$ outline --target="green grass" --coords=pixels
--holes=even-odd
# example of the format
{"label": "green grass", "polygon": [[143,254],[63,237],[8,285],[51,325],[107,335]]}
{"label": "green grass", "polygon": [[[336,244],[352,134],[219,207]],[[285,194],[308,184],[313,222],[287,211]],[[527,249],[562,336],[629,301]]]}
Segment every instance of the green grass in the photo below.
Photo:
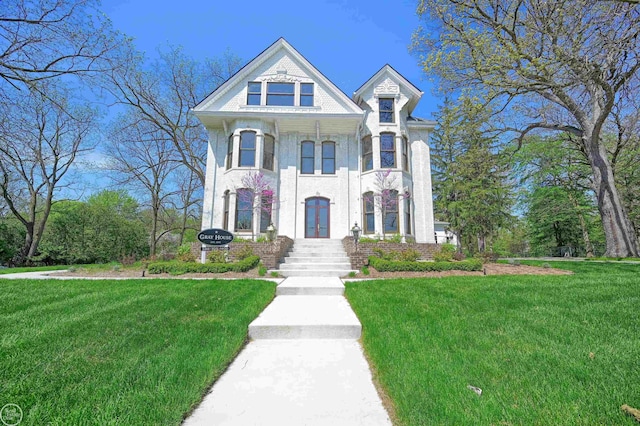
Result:
{"label": "green grass", "polygon": [[133,269],[142,268],[142,262],[137,262],[129,266],[124,266],[118,262],[110,262],[112,263],[100,264],[65,265],[40,266],[24,267],[16,267],[0,269],[0,275],[18,273],[29,272],[52,271],[64,270],[72,268],[77,270],[98,271],[107,271],[115,268],[128,269]]}
{"label": "green grass", "polygon": [[[351,282],[347,283],[346,295],[363,325],[363,343],[377,379],[393,402],[398,425],[474,424],[535,425],[631,425],[638,424],[619,410],[622,404],[640,408],[640,266],[615,263],[565,262],[540,262],[572,270],[576,273],[568,276],[511,276],[453,277],[438,279],[403,279]],[[484,391],[480,397],[468,389],[467,385],[479,387]]]}
{"label": "green grass", "polygon": [[224,370],[246,341],[248,325],[274,296],[275,283],[255,280],[171,280],[67,280],[20,280],[0,281],[2,312],[0,316],[0,403],[17,403],[25,414],[21,425],[108,424],[137,425],[160,424],[178,425],[189,411],[197,405],[212,383]]}
{"label": "green grass", "polygon": [[49,266],[27,267],[22,267],[6,268],[0,269],[0,275],[28,272],[51,271],[61,270],[68,269],[70,266],[60,265],[56,265],[54,266]]}

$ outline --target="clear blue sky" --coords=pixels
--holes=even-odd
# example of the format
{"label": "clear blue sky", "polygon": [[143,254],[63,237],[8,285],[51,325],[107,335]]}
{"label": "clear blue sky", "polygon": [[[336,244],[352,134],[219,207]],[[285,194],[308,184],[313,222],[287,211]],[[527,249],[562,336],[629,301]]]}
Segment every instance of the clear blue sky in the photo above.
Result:
{"label": "clear blue sky", "polygon": [[115,28],[134,38],[137,48],[152,57],[159,46],[180,45],[194,58],[218,57],[227,49],[245,61],[252,59],[280,37],[284,38],[290,43],[326,76],[349,96],[387,62],[425,93],[412,115],[429,119],[437,109],[438,99],[433,97],[432,84],[426,81],[416,58],[408,53],[412,33],[420,24],[415,12],[417,0],[326,0],[304,1],[283,0],[275,1],[183,0],[104,0],[102,8],[111,19]]}

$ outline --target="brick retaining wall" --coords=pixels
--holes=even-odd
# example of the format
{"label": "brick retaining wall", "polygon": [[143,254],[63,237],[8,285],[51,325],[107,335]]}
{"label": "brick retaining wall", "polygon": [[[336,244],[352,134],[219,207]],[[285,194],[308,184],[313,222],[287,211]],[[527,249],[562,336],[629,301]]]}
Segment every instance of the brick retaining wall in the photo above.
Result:
{"label": "brick retaining wall", "polygon": [[346,252],[350,259],[352,269],[360,269],[368,263],[368,257],[374,254],[374,248],[379,248],[385,251],[403,251],[409,249],[413,249],[417,251],[421,254],[421,259],[428,260],[433,259],[433,254],[439,251],[441,245],[429,243],[397,243],[381,241],[376,243],[359,243],[357,252],[355,249],[355,245],[353,237],[345,237],[342,241]]}
{"label": "brick retaining wall", "polygon": [[[235,255],[246,246],[251,247],[255,255],[259,256],[262,262],[267,269],[276,269],[293,244],[293,240],[285,236],[278,236],[276,240],[272,243],[260,242],[247,242],[243,241],[237,242],[231,242],[229,245],[229,261],[236,261]],[[192,251],[196,256],[200,260],[200,243],[192,243]]]}

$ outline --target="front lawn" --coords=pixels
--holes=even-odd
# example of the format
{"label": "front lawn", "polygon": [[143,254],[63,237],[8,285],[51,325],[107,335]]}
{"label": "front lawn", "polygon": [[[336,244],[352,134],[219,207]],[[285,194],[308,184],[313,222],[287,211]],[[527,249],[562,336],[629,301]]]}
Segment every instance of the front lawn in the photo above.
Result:
{"label": "front lawn", "polygon": [[17,403],[24,412],[23,424],[124,424],[129,425],[180,424],[184,415],[197,405],[208,388],[223,371],[245,342],[248,325],[274,297],[275,284],[267,281],[241,280],[104,280],[100,281],[70,280],[0,280],[2,311],[0,318],[0,404]]}
{"label": "front lawn", "polygon": [[[346,295],[363,325],[363,343],[376,377],[394,405],[398,425],[474,424],[633,425],[637,423],[619,409],[623,403],[640,409],[640,265],[575,262],[544,262],[554,267],[573,270],[576,275],[558,276],[512,276],[452,277],[437,279],[398,279],[347,283]],[[468,384],[482,389],[481,397],[469,389]]]}

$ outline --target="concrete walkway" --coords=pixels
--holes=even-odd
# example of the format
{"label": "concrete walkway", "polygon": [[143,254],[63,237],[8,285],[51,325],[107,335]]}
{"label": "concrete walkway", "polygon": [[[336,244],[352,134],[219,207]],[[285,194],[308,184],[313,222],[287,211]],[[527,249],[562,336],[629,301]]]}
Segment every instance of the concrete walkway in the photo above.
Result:
{"label": "concrete walkway", "polygon": [[250,341],[212,388],[200,405],[184,423],[185,426],[205,425],[248,426],[350,425],[392,425],[372,382],[372,376],[358,340],[361,333],[361,325],[343,295],[344,286],[338,277],[290,277],[279,284],[276,298],[249,327]]}

